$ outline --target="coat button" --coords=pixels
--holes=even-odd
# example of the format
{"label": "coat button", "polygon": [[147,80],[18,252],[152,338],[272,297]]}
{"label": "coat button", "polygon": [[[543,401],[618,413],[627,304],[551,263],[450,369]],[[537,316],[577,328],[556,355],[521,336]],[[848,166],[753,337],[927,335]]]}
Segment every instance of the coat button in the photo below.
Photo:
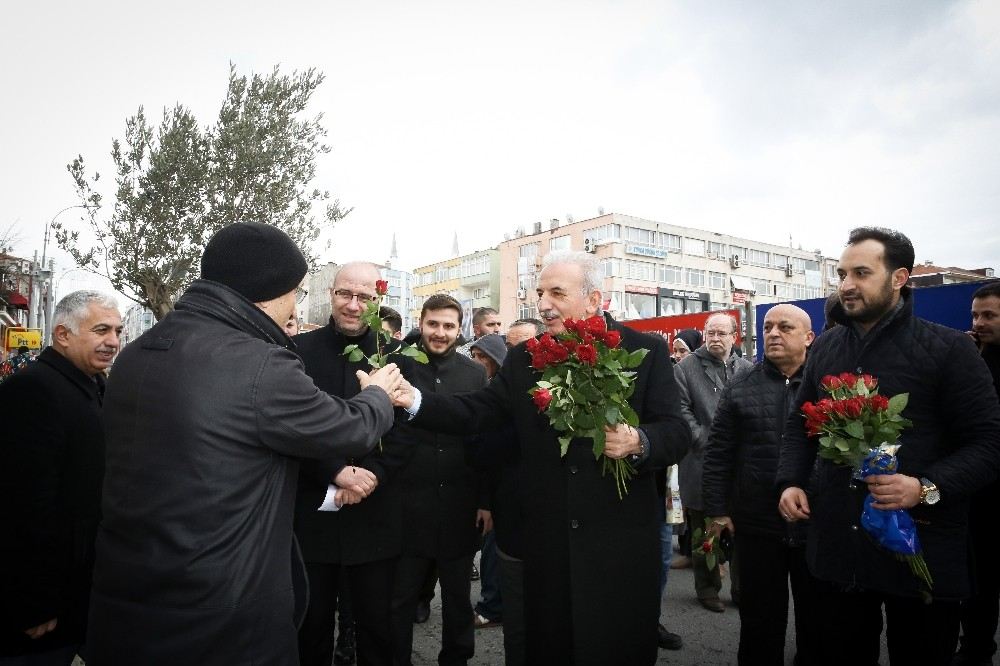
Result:
{"label": "coat button", "polygon": [[576,465],[572,465],[568,468],[572,475],[573,474],[577,474],[578,470],[578,468]]}
{"label": "coat button", "polygon": [[441,379],[439,378],[435,378],[435,382],[438,384],[442,383],[441,382]]}
{"label": "coat button", "polygon": [[570,524],[572,529],[577,529],[579,526],[579,521],[575,519],[573,519]]}
{"label": "coat button", "polygon": [[852,531],[856,531],[860,528],[856,525],[851,525],[851,526]]}
{"label": "coat button", "polygon": [[856,373],[860,374],[863,373],[862,367],[860,366],[856,368]]}

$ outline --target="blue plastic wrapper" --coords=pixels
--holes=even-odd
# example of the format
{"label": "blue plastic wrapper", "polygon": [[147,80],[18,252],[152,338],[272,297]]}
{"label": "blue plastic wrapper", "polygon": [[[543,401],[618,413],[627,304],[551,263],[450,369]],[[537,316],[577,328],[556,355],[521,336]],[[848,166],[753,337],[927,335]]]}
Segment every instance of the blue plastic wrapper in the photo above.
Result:
{"label": "blue plastic wrapper", "polygon": [[[874,497],[869,493],[864,501],[861,522],[866,531],[874,537],[880,545],[892,552],[905,556],[914,556],[920,553],[921,549],[916,527],[907,509],[883,510],[873,506]],[[863,462],[860,475],[864,477],[874,474],[895,474],[897,469],[896,452],[900,446],[884,444],[872,452]]]}

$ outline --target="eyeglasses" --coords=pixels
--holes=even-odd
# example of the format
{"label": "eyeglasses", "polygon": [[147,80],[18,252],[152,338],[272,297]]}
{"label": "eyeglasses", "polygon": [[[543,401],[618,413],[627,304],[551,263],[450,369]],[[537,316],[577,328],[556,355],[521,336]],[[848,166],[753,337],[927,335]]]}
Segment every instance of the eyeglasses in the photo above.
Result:
{"label": "eyeglasses", "polygon": [[349,290],[338,289],[333,291],[333,294],[338,298],[346,302],[349,302],[356,298],[360,304],[365,305],[374,301],[375,296],[363,293],[356,293]]}
{"label": "eyeglasses", "polygon": [[723,338],[732,335],[736,332],[730,331],[710,330],[706,330],[703,335],[707,338]]}
{"label": "eyeglasses", "polygon": [[300,286],[295,289],[296,303],[301,303],[305,299],[308,294],[308,290]]}

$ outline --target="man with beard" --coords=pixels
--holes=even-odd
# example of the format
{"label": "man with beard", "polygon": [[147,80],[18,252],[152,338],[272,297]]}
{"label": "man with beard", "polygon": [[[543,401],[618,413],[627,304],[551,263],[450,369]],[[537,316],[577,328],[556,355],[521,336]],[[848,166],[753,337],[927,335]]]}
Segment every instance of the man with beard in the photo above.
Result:
{"label": "man with beard", "polygon": [[[665,340],[634,331],[606,318],[607,325],[621,337],[621,348],[649,350],[636,372],[635,391],[628,400],[639,416],[638,428],[621,424],[608,430],[604,453],[611,459],[629,458],[637,474],[628,481],[628,493],[619,498],[613,478],[602,474],[602,464],[594,457],[592,439],[573,439],[562,457],[556,432],[534,404],[529,393],[542,374],[532,368],[525,344],[510,349],[500,371],[486,389],[462,396],[443,396],[428,392],[403,394],[398,402],[415,414],[413,425],[446,432],[483,432],[513,424],[520,449],[520,497],[522,501],[526,661],[530,664],[623,665],[653,664],[657,657],[658,585],[660,554],[658,500],[653,473],[680,459],[690,446],[690,431],[681,416]],[[537,286],[538,308],[549,334],[565,332],[564,320],[597,316],[602,302],[600,267],[594,255],[582,252],[550,252]]]}
{"label": "man with beard", "polygon": [[[751,363],[733,353],[737,330],[737,322],[731,315],[720,313],[708,317],[704,334],[705,343],[691,352],[673,367],[679,387],[681,410],[692,431],[692,449],[678,465],[680,494],[686,516],[689,532],[705,528],[705,514],[702,493],[702,477],[705,451],[709,443],[709,434],[715,412],[723,390],[738,371],[751,367]],[[692,552],[692,566],[694,570],[694,586],[699,603],[709,611],[724,612],[725,606],[719,597],[722,585],[719,567],[709,570],[704,554],[695,543]],[[737,566],[735,562],[731,564],[730,590],[734,601],[738,601],[739,585]]]}
{"label": "man with beard", "polygon": [[[906,285],[914,258],[913,246],[903,233],[883,228],[853,229],[838,265],[840,303],[832,308],[830,316],[838,324],[817,338],[804,372],[798,405],[820,399],[822,377],[846,372],[872,374],[885,398],[908,392],[908,404],[902,415],[914,423],[901,434],[897,473],[868,475],[861,484],[852,481],[852,468],[817,457],[817,443],[808,439],[803,416],[797,411],[790,416],[783,439],[776,481],[782,490],[778,509],[787,521],[808,520],[807,559],[811,572],[824,583],[819,591],[817,623],[822,627],[822,653],[828,664],[877,663],[884,606],[890,663],[894,666],[917,664],[947,664],[955,650],[959,626],[959,601],[970,594],[967,544],[970,501],[975,492],[994,480],[1000,467],[1000,408],[987,368],[967,334],[914,317],[911,292]],[[871,492],[876,510],[907,509],[913,519],[933,585],[928,592],[906,564],[878,546],[859,524],[863,500]],[[980,524],[974,529],[993,529]]]}
{"label": "man with beard", "polygon": [[[1000,571],[994,562],[998,543],[996,531],[992,529],[975,529],[971,535],[973,566],[974,595],[962,604],[962,629],[961,648],[953,661],[953,666],[970,666],[991,663],[997,647],[994,637],[997,629],[1000,595]],[[972,297],[972,333],[979,346],[981,355],[986,362],[992,376],[995,390],[1000,394],[1000,282],[993,282],[978,289]],[[974,496],[970,516],[970,525],[978,526],[991,524],[995,519],[994,513],[1000,504],[1000,481],[995,481]]]}
{"label": "man with beard", "polygon": [[471,343],[486,335],[495,334],[502,335],[502,322],[496,309],[489,307],[482,307],[476,309],[473,314],[472,323],[472,340],[458,347],[458,352],[463,355],[471,358]]}
{"label": "man with beard", "polygon": [[[293,313],[308,263],[294,242],[281,230],[265,223],[234,223],[220,229],[208,243],[201,258],[201,277],[186,290],[172,311],[119,355],[105,399],[106,469],[87,641],[89,664],[298,664],[296,628],[305,604],[304,571],[291,528],[300,458],[363,457],[394,423],[391,398],[402,378],[393,364],[367,375],[359,370],[360,393],[348,400],[328,396],[306,374],[283,327]],[[333,493],[333,504],[349,501],[342,491]]]}
{"label": "man with beard", "polygon": [[[303,461],[300,467],[295,526],[309,578],[310,602],[299,636],[300,657],[302,666],[328,666],[335,655],[337,663],[353,663],[351,656],[356,626],[358,660],[362,664],[392,664],[390,610],[394,569],[401,547],[400,497],[394,476],[405,463],[407,449],[392,432],[382,438],[381,446],[361,457]],[[358,344],[367,356],[375,352],[379,339],[362,318],[368,304],[375,299],[379,271],[372,263],[348,263],[339,268],[330,290],[332,318],[326,326],[297,336],[295,342],[306,372],[322,392],[347,400],[361,391],[355,373],[368,367],[367,361],[351,362],[343,352],[348,345]],[[331,478],[334,486],[358,493],[364,501],[332,511],[318,511]],[[334,656],[334,630],[338,608],[340,612],[340,631]],[[340,594],[345,586],[348,594]]]}
{"label": "man with beard", "polygon": [[[404,435],[412,456],[397,478],[403,497],[402,522],[402,553],[397,563],[392,606],[395,664],[403,666],[411,663],[413,622],[420,593],[429,572],[436,565],[441,588],[442,608],[442,634],[439,664],[465,664],[474,654],[474,617],[470,598],[473,557],[479,545],[477,526],[479,478],[469,459],[465,437],[434,433],[414,429]],[[409,380],[426,395],[446,395],[473,391],[486,385],[486,375],[481,365],[455,351],[462,320],[462,307],[453,297],[437,293],[426,300],[422,308],[419,324],[421,335],[419,346],[428,355],[429,363],[408,368]]]}
{"label": "man with beard", "polygon": [[790,412],[797,409],[795,396],[800,384],[808,348],[814,338],[808,313],[792,304],[780,304],[769,309],[763,323],[764,360],[736,377],[723,392],[711,429],[704,461],[703,482],[704,508],[715,534],[726,528],[732,532],[739,555],[740,577],[740,631],[738,663],[744,666],[783,663],[788,609],[788,587],[791,582],[795,616],[796,664],[816,664],[818,627],[814,621],[814,584],[807,568],[804,551],[804,529],[785,522],[775,508],[779,497],[774,482],[782,434]]}

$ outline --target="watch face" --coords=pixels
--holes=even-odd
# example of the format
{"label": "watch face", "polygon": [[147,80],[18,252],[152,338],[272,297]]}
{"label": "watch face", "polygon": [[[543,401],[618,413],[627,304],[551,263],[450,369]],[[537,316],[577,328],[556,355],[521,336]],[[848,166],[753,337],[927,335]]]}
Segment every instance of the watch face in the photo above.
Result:
{"label": "watch face", "polygon": [[936,504],[940,499],[940,493],[936,488],[931,490],[926,493],[925,502],[928,504]]}

